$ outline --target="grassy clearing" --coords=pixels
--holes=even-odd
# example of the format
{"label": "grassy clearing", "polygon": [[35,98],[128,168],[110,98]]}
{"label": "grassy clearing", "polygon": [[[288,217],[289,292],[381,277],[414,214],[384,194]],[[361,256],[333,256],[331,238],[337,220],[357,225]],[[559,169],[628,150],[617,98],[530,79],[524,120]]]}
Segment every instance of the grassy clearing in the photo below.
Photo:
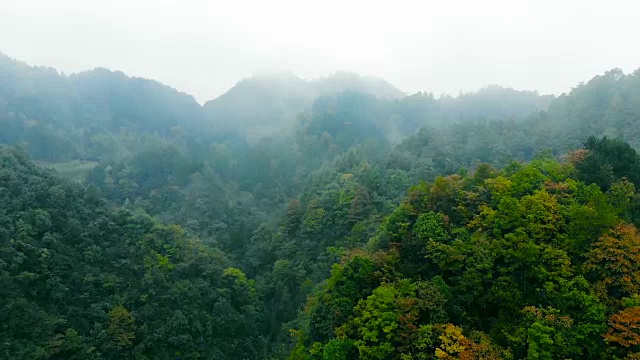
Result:
{"label": "grassy clearing", "polygon": [[41,162],[37,162],[38,165],[44,167],[52,168],[57,171],[60,176],[66,179],[74,181],[80,181],[86,178],[87,174],[99,163],[94,161],[73,160],[73,161],[55,163]]}

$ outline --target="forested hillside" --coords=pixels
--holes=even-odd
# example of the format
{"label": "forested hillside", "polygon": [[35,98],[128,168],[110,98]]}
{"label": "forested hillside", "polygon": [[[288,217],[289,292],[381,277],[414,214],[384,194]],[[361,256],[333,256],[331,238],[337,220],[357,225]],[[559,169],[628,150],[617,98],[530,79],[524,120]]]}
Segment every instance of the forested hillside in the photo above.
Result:
{"label": "forested hillside", "polygon": [[561,163],[549,158],[540,158],[528,164],[511,163],[500,172],[488,165],[481,165],[473,173],[440,177],[431,183],[422,183],[412,188],[403,202],[385,220],[363,248],[351,252],[332,268],[331,276],[310,299],[302,317],[302,325],[295,333],[299,341],[290,359],[562,359],[580,357],[591,359],[635,358],[640,345],[637,330],[639,324],[640,234],[635,226],[638,207],[635,185],[623,176],[612,177],[605,193],[595,184],[588,185],[578,179],[592,177],[591,157],[612,157],[627,149],[633,167],[639,165],[640,157],[623,143],[608,143],[584,159],[572,158],[587,172],[581,173],[570,163]]}
{"label": "forested hillside", "polygon": [[260,299],[254,284],[218,250],[205,246],[176,225],[163,226],[144,212],[115,209],[94,193],[58,179],[50,171],[39,169],[20,151],[2,148],[0,152],[2,204],[0,282],[0,330],[3,334],[0,355],[7,359],[95,359],[258,358],[264,356],[266,347],[261,325],[262,317]]}
{"label": "forested hillside", "polygon": [[351,73],[337,73],[327,77],[309,81],[305,81],[290,73],[276,73],[255,76],[241,81],[223,95],[204,104],[204,108],[217,132],[240,137],[253,142],[263,137],[273,135],[285,131],[293,125],[298,114],[309,109],[317,97],[336,94],[346,91],[353,91],[387,99],[396,99],[404,97],[403,93],[385,80],[371,77],[366,77]]}
{"label": "forested hillside", "polygon": [[494,86],[453,97],[421,93],[405,96],[384,80],[341,73],[311,82],[283,74],[243,80],[225,94],[201,106],[192,97],[157,82],[103,69],[68,75],[0,56],[0,159],[0,338],[0,359],[364,359],[633,359],[640,350],[638,306],[640,201],[636,190],[640,185],[640,71],[627,75],[615,69],[593,78],[558,97]]}

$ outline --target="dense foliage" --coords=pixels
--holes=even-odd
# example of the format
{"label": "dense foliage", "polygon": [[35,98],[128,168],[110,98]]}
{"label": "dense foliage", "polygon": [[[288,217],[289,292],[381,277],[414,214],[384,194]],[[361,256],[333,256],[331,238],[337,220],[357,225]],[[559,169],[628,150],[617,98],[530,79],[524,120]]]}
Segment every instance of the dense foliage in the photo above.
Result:
{"label": "dense foliage", "polygon": [[0,149],[0,338],[0,357],[11,359],[197,359],[356,359],[488,359],[623,358],[639,351],[638,244],[640,166],[638,124],[640,117],[640,71],[627,75],[614,69],[557,98],[494,86],[456,97],[436,97],[426,92],[405,97],[385,81],[343,73],[308,83],[291,75],[262,76],[242,81],[228,93],[202,107],[189,96],[158,83],[102,69],[68,76],[51,69],[30,67],[0,55],[0,142],[13,146]]}
{"label": "dense foliage", "polygon": [[163,226],[145,214],[113,209],[95,195],[57,179],[51,172],[39,169],[22,153],[8,149],[0,149],[1,238],[0,249],[0,330],[3,340],[0,344],[0,355],[7,359],[94,359],[257,358],[263,356],[266,348],[261,323],[260,300],[254,284],[219,251],[203,246],[197,239],[189,238],[179,226]]}
{"label": "dense foliage", "polygon": [[480,166],[473,174],[447,176],[413,187],[403,202],[385,221],[363,250],[354,251],[333,267],[330,278],[310,300],[304,315],[304,324],[296,333],[299,340],[291,359],[495,359],[501,358],[560,359],[578,356],[594,359],[622,358],[640,349],[640,342],[634,329],[638,323],[637,310],[640,273],[640,235],[634,225],[621,219],[635,200],[634,186],[621,179],[605,193],[597,186],[574,180],[574,166],[542,158],[527,165],[514,163],[499,172],[487,165]]}

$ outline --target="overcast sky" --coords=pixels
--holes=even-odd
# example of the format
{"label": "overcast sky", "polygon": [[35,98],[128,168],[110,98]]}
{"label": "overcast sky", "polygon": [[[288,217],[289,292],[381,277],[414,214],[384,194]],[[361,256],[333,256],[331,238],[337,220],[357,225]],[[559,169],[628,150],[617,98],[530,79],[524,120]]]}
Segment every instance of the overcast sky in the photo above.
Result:
{"label": "overcast sky", "polygon": [[407,93],[419,91],[453,94],[495,84],[550,93],[565,92],[578,83],[614,67],[630,72],[640,67],[640,2],[631,0],[539,0],[375,1],[321,0],[264,1],[158,0],[0,0],[0,52],[31,64],[52,66],[67,73],[102,67],[123,71],[130,75],[155,79],[195,96],[200,102],[216,97],[244,78],[260,72],[289,70],[304,78],[312,78],[343,70],[383,77]]}

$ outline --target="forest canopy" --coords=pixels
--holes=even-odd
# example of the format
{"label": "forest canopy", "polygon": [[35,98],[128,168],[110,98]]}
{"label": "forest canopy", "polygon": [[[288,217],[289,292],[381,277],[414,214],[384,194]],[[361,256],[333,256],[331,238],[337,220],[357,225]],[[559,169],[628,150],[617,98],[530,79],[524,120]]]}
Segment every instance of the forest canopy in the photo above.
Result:
{"label": "forest canopy", "polygon": [[640,357],[640,159],[640,70],[627,75],[615,68],[558,97],[494,86],[452,97],[422,92],[407,96],[385,80],[343,73],[309,82],[287,73],[245,79],[221,96],[201,106],[194,98],[160,83],[101,68],[68,76],[50,68],[32,67],[2,55],[0,63],[0,358],[15,359],[587,359],[635,359]]}

